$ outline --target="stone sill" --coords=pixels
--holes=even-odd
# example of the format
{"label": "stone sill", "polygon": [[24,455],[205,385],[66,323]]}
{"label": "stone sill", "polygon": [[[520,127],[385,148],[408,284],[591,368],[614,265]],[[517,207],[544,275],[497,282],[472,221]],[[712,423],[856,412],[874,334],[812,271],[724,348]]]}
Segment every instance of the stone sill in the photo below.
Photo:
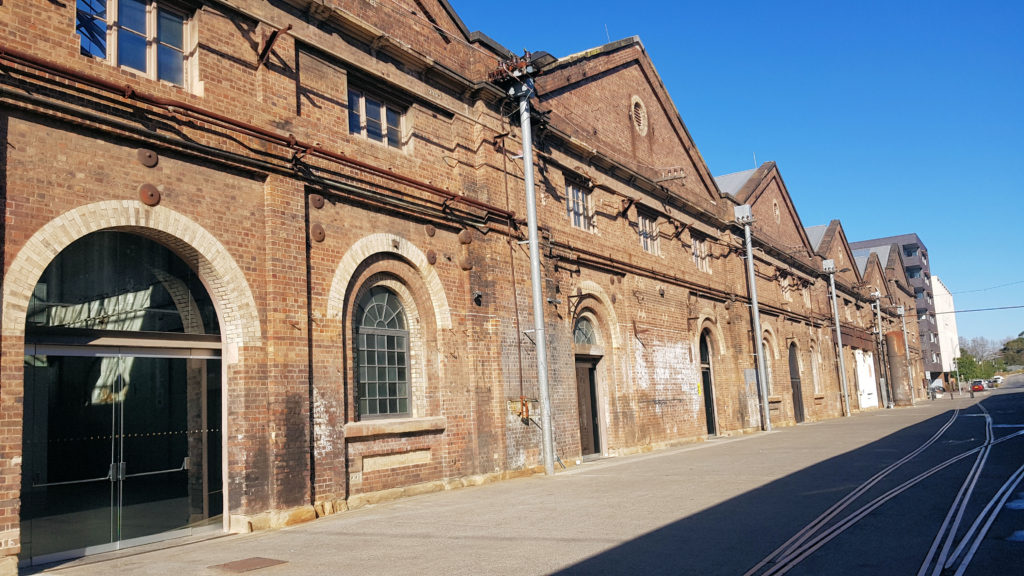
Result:
{"label": "stone sill", "polygon": [[773,395],[768,397],[768,400],[770,404],[778,403],[782,403],[783,401],[783,396]]}
{"label": "stone sill", "polygon": [[347,438],[387,435],[397,435],[416,432],[433,431],[443,432],[447,426],[447,417],[434,417],[391,419],[370,420],[346,423],[344,427],[344,433]]}

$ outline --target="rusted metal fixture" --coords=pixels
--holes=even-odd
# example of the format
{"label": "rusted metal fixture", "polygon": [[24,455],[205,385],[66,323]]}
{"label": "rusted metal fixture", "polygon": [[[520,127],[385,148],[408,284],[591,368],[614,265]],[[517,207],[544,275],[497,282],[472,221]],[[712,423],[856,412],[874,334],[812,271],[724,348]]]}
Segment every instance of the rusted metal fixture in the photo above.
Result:
{"label": "rusted metal fixture", "polygon": [[472,260],[468,254],[460,256],[459,262],[460,268],[464,271],[471,271],[473,268]]}
{"label": "rusted metal fixture", "polygon": [[325,150],[318,144],[312,144],[300,141],[290,134],[284,135],[185,102],[140,92],[130,85],[110,81],[40,58],[28,53],[0,46],[0,59],[23,65],[30,65],[66,79],[102,89],[128,99],[156,106],[178,115],[195,118],[223,127],[237,130],[247,135],[278,145],[303,151],[307,154],[364,169],[446,199],[446,202],[467,204],[513,222],[518,222],[514,211],[506,210],[472,198],[460,195],[414,178],[352,158],[342,153]]}
{"label": "rusted metal fixture", "polygon": [[310,205],[317,209],[322,209],[325,204],[325,200],[323,195],[317,194],[313,194],[309,196]]}
{"label": "rusted metal fixture", "polygon": [[473,239],[471,231],[467,230],[462,230],[458,235],[458,239],[461,244],[466,245],[471,244]]}
{"label": "rusted metal fixture", "polygon": [[425,227],[425,231],[428,237],[434,237],[436,233],[436,229],[433,225],[427,224]]}
{"label": "rusted metal fixture", "polygon": [[268,35],[264,35],[262,43],[262,47],[258,56],[257,68],[258,68],[265,64],[274,46],[281,35],[286,34],[292,29],[292,25],[288,24],[283,29],[274,30]]}
{"label": "rusted metal fixture", "polygon": [[430,265],[435,265],[437,260],[437,256],[436,252],[432,249],[427,249],[426,256],[427,260]]}
{"label": "rusted metal fixture", "polygon": [[139,193],[140,199],[146,206],[157,206],[161,200],[161,193],[154,185],[146,183],[139,186]]}
{"label": "rusted metal fixture", "polygon": [[310,228],[310,236],[314,241],[319,243],[324,241],[326,237],[326,233],[324,227],[318,223],[314,223]]}
{"label": "rusted metal fixture", "polygon": [[159,158],[158,154],[152,150],[141,148],[137,150],[137,159],[139,163],[148,168],[153,168],[158,164]]}

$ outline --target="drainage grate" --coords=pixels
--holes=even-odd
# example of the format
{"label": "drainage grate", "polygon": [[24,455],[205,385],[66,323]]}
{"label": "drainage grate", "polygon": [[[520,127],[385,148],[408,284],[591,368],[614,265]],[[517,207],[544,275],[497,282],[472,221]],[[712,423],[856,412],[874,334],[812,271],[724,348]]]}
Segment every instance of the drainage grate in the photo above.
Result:
{"label": "drainage grate", "polygon": [[245,559],[212,566],[210,568],[218,569],[233,573],[242,573],[287,563],[284,561],[259,557],[253,557]]}

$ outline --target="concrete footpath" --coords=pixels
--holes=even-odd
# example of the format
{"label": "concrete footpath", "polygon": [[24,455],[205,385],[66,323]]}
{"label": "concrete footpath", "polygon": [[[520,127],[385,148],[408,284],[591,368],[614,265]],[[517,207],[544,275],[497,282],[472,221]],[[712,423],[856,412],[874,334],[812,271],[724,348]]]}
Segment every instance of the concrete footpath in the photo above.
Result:
{"label": "concrete footpath", "polygon": [[[590,573],[608,557],[608,574],[629,572],[687,574],[741,574],[801,526],[869,476],[905,453],[903,447],[925,440],[947,420],[951,411],[983,399],[979,397],[924,401],[915,407],[881,410],[747,436],[719,439],[640,455],[603,459],[560,471],[553,477],[537,476],[407,498],[334,515],[284,530],[222,536],[190,543],[165,542],[155,550],[134,549],[82,559],[45,569],[45,573],[62,575],[224,575],[252,567],[246,574],[269,576],[324,574],[389,575],[515,574]],[[216,566],[246,560],[233,572]],[[264,567],[256,559],[280,562]]]}

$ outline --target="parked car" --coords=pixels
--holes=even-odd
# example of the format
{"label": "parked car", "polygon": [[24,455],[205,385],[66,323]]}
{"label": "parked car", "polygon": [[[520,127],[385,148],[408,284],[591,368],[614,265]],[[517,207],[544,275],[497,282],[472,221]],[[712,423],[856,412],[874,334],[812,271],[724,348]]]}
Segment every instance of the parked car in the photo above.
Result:
{"label": "parked car", "polygon": [[987,388],[979,381],[976,380],[971,382],[971,392],[978,392],[983,391]]}
{"label": "parked car", "polygon": [[1004,380],[1004,377],[1000,375],[996,375],[990,380],[994,383],[998,385],[998,384],[1002,384]]}
{"label": "parked car", "polygon": [[930,396],[934,398],[942,398],[946,391],[944,387],[941,383],[937,382],[933,382],[928,388]]}

